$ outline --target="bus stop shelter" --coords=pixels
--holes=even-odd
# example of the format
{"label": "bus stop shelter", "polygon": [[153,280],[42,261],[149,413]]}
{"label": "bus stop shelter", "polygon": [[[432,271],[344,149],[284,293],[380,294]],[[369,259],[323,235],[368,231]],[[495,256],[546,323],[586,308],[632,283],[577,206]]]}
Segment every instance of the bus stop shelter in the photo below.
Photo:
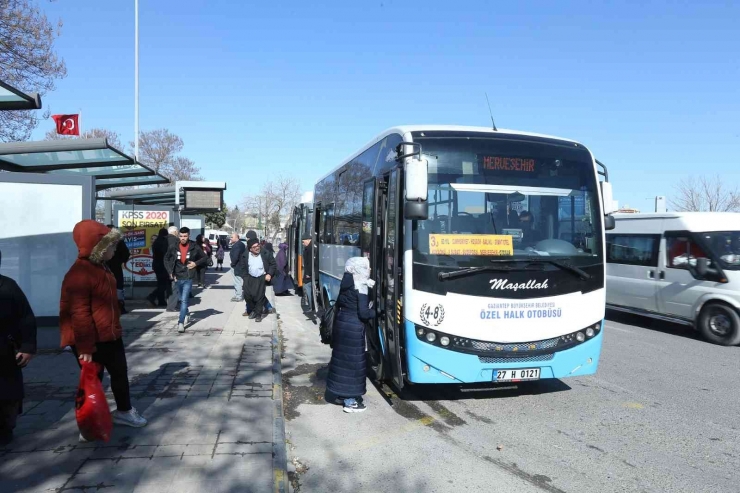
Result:
{"label": "bus stop shelter", "polygon": [[23,110],[32,110],[41,109],[42,105],[40,96],[36,93],[25,93],[10,85],[0,80],[0,111]]}
{"label": "bus stop shelter", "polygon": [[84,177],[92,178],[94,187],[96,191],[112,188],[170,183],[168,179],[109,144],[106,138],[94,138],[92,139],[66,139],[43,141],[7,143],[0,144],[0,170],[23,173],[40,173]]}
{"label": "bus stop shelter", "polygon": [[[17,281],[27,295],[37,318],[57,320],[61,284],[64,276],[77,257],[77,248],[72,238],[73,226],[83,219],[95,219],[96,194],[106,189],[151,184],[168,184],[169,180],[109,144],[106,139],[62,139],[51,141],[0,143],[0,250],[2,254],[1,272]],[[5,103],[22,104],[6,94],[6,98],[0,97],[0,109]]]}
{"label": "bus stop shelter", "polygon": [[205,219],[203,214],[221,210],[223,203],[223,193],[226,188],[226,182],[186,181],[176,181],[173,186],[145,187],[135,189],[108,191],[100,191],[97,195],[98,200],[105,201],[104,221],[117,226],[122,231],[131,256],[125,267],[124,276],[130,298],[143,298],[147,293],[146,288],[150,289],[157,282],[153,266],[152,244],[161,230],[171,225],[190,228],[192,238],[205,233]]}

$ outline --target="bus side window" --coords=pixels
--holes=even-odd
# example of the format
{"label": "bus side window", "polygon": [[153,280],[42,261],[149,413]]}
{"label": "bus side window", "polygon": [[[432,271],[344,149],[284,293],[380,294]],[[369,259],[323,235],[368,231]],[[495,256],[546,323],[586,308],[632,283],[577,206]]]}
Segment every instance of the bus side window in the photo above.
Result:
{"label": "bus side window", "polygon": [[370,180],[365,182],[363,191],[362,214],[361,237],[361,247],[363,255],[369,257],[371,250],[373,238],[373,229],[374,223],[373,218],[373,214],[375,194],[375,180]]}

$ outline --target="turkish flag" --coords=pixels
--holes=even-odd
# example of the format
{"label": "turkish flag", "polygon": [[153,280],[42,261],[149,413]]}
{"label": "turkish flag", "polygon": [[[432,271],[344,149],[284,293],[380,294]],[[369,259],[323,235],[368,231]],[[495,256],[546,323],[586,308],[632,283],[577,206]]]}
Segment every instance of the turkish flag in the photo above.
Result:
{"label": "turkish flag", "polygon": [[57,134],[66,135],[73,135],[80,136],[79,125],[79,114],[73,114],[71,115],[51,115],[55,122]]}

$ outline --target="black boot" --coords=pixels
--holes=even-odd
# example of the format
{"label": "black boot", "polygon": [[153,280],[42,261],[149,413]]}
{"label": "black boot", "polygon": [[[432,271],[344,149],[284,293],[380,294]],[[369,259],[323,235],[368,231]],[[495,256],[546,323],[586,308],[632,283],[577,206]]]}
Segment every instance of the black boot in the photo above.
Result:
{"label": "black boot", "polygon": [[4,446],[10,444],[13,440],[14,437],[12,429],[4,429],[0,430],[0,446]]}
{"label": "black boot", "polygon": [[128,313],[125,307],[125,302],[123,301],[119,301],[120,312],[122,315]]}

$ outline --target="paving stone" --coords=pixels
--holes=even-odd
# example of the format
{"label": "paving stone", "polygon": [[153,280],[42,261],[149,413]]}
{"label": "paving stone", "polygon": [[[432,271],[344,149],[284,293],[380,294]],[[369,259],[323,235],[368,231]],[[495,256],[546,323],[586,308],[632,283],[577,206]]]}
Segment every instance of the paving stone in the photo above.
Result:
{"label": "paving stone", "polygon": [[[183,334],[177,334],[173,315],[150,309],[134,310],[122,319],[133,403],[149,421],[149,426],[139,429],[115,426],[109,442],[79,443],[74,411],[74,398],[80,371],[72,355],[53,349],[38,355],[25,371],[27,398],[16,430],[18,438],[10,447],[0,448],[0,492],[79,491],[132,492],[193,492],[268,491],[273,488],[272,328],[274,319],[269,319],[258,328],[241,316],[244,304],[230,303],[231,290],[214,289],[200,292],[201,301],[194,308],[196,322]],[[231,275],[217,276],[209,272],[211,281],[228,285]],[[107,375],[104,382],[110,407],[115,409]],[[204,310],[210,310],[207,317],[198,316]]]}

